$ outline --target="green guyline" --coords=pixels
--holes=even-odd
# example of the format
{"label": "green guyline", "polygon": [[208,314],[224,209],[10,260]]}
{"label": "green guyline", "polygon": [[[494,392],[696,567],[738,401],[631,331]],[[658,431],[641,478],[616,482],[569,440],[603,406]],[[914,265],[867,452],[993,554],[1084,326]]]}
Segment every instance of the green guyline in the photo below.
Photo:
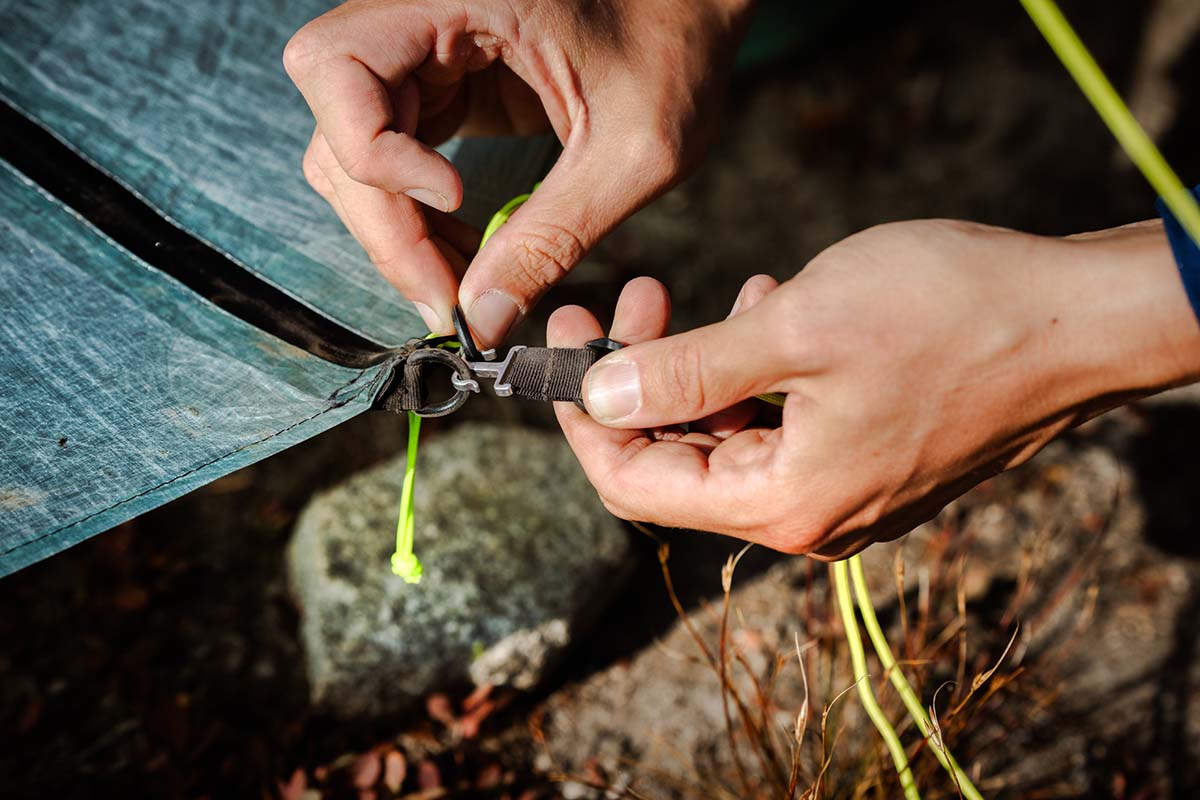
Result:
{"label": "green guyline", "polygon": [[[408,428],[407,459],[403,481],[399,516],[397,524],[395,549],[390,560],[392,573],[411,585],[419,583],[424,571],[423,566],[414,551],[414,488],[421,419],[415,412],[408,411]],[[515,197],[503,206],[491,219],[485,229],[480,244],[480,249],[488,240],[531,195],[527,193]],[[455,347],[454,342],[443,346]],[[426,338],[434,336],[430,333]]]}
{"label": "green guyline", "polygon": [[[831,573],[842,621],[850,651],[856,688],[865,711],[886,745],[892,757],[906,800],[920,800],[920,796],[904,749],[894,728],[879,705],[869,680],[866,665],[863,641],[856,621],[849,583],[846,578],[847,561],[839,561],[831,565]],[[850,561],[860,558],[854,555]]]}
{"label": "green guyline", "polygon": [[850,574],[860,613],[882,667],[901,699],[910,716],[926,739],[930,741],[930,747],[939,763],[951,776],[963,796],[969,800],[982,800],[982,796],[953,757],[941,736],[931,721],[915,691],[909,683],[896,661],[889,644],[876,616],[867,586],[861,557],[855,556],[849,559]]}
{"label": "green guyline", "polygon": [[1200,247],[1200,206],[1166,161],[1157,147],[1136,119],[1053,0],[1021,0],[1022,4],[1047,41],[1127,154],[1196,244]]}

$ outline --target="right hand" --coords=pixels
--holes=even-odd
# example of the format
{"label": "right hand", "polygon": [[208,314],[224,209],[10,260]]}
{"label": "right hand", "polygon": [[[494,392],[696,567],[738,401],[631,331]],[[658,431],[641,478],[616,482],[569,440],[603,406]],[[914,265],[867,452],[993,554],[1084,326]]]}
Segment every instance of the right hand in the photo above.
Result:
{"label": "right hand", "polygon": [[[359,240],[383,275],[414,303],[433,332],[450,332],[452,304],[461,302],[477,337],[488,347],[496,344],[543,293],[563,277],[601,237],[680,178],[706,144],[719,116],[721,90],[751,0],[351,0],[302,27],[287,45],[283,63],[316,117],[316,129],[304,161],[305,175]],[[479,235],[448,215],[462,203],[463,185],[455,168],[431,147],[455,135],[535,133],[553,129],[565,150],[536,193],[471,263]]]}
{"label": "right hand", "polygon": [[[966,223],[929,220],[880,225],[833,245],[784,285],[762,275],[747,283],[727,321],[664,338],[669,308],[664,288],[646,278],[630,284],[618,303],[610,336],[630,344],[593,365],[584,382],[587,415],[568,402],[555,407],[569,442],[607,507],[623,518],[731,534],[787,552],[840,560],[875,541],[895,538],[935,515],[947,502],[992,475],[1024,462],[1059,433],[1120,402],[1200,379],[1200,329],[1159,221],[1060,240]],[[582,308],[566,306],[551,317],[547,337],[551,346],[578,346],[603,334],[597,321]],[[769,391],[788,394],[781,418],[763,425],[752,397]]]}

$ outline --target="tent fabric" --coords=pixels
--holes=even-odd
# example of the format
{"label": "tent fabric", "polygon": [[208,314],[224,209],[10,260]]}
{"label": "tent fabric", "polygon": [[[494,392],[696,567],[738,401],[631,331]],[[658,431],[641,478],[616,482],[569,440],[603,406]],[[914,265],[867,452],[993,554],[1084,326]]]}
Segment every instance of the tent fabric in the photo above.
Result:
{"label": "tent fabric", "polygon": [[[324,361],[232,316],[128,251],[0,160],[0,576],[13,572],[234,470],[308,438],[370,408],[389,366],[354,369]],[[0,0],[0,98],[109,175],[183,230],[336,323],[385,346],[425,333],[425,326],[400,295],[381,278],[330,209],[303,181],[299,164],[313,125],[309,112],[283,71],[279,56],[292,31],[333,4],[314,0],[218,0],[196,4],[156,0]],[[460,216],[480,226],[496,208],[540,179],[558,149],[554,140],[483,139],[455,141],[441,148],[463,175],[467,195]]]}
{"label": "tent fabric", "polygon": [[[398,345],[423,327],[411,307],[382,279],[322,200],[305,185],[299,165],[313,127],[310,111],[281,68],[281,54],[288,37],[304,23],[335,5],[331,0],[212,0],[198,4],[167,0],[0,0],[0,96],[107,172],[189,232],[331,318],[381,344]],[[463,173],[466,195],[460,216],[480,228],[497,208],[540,178],[558,150],[554,138],[498,138],[455,140],[440,148]]]}
{"label": "tent fabric", "polygon": [[292,445],[368,409],[379,367],[361,371],[330,364],[238,320],[126,252],[5,165],[0,165],[0,575],[8,574],[227,473]]}

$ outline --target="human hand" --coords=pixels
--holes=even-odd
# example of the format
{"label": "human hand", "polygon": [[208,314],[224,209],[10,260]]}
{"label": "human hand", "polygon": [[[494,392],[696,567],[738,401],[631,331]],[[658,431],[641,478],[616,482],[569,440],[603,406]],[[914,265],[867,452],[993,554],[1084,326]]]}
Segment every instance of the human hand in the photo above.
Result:
{"label": "human hand", "polygon": [[[460,300],[477,337],[488,346],[496,344],[537,299],[568,272],[601,237],[680,178],[704,146],[718,118],[721,93],[749,0],[398,0],[350,0],[304,26],[286,46],[284,64],[315,115],[317,126],[304,160],[305,175],[359,240],[383,275],[414,303],[433,332],[451,332],[450,308]],[[431,147],[456,134],[529,134],[552,129],[564,146],[560,159],[536,192],[473,260],[479,233],[448,216],[462,201],[463,185],[455,168]]]}
{"label": "human hand", "polygon": [[[611,335],[632,345],[599,361],[584,381],[589,417],[566,403],[555,408],[568,440],[607,507],[622,518],[725,533],[788,552],[839,560],[878,540],[896,538],[937,513],[947,502],[988,477],[1023,462],[1063,430],[1128,398],[1200,378],[1200,330],[1184,293],[1160,223],[1148,223],[1062,240],[963,223],[927,221],[885,225],[860,233],[828,249],[785,285],[761,275],[746,283],[728,321],[663,339],[669,310],[665,289],[646,278],[630,284],[620,298]],[[595,319],[583,309],[568,306],[551,317],[548,336],[553,346],[576,346],[601,334]],[[749,398],[766,391],[788,393],[781,421],[763,424]],[[694,421],[688,431],[669,426]]]}

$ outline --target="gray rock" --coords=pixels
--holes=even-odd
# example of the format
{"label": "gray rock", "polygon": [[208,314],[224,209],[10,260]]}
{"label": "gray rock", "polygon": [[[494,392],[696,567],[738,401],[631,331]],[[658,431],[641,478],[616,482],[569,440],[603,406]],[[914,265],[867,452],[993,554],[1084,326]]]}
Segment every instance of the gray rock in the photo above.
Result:
{"label": "gray rock", "polygon": [[426,440],[421,447],[416,485],[416,550],[426,569],[420,585],[408,585],[389,570],[405,460],[403,456],[363,473],[312,500],[301,516],[287,554],[292,589],[302,611],[301,632],[314,704],[342,716],[378,716],[401,711],[432,690],[470,681],[530,689],[543,677],[620,584],[628,562],[629,542],[624,528],[602,506],[560,435],[472,423]]}
{"label": "gray rock", "polygon": [[[896,600],[896,555],[902,551],[910,621],[915,621],[921,588],[942,581],[942,590],[933,589],[930,631],[946,631],[955,620],[959,569],[965,603],[969,677],[995,664],[1015,629],[1019,634],[996,675],[1022,674],[992,703],[968,712],[969,724],[954,735],[954,751],[979,774],[984,796],[1011,797],[1052,785],[1059,796],[1094,796],[1108,790],[1107,771],[1141,769],[1182,796],[1192,796],[1200,739],[1200,665],[1194,620],[1200,608],[1200,564],[1160,552],[1146,541],[1149,509],[1129,449],[1110,430],[1130,432],[1135,414],[1117,412],[1049,447],[1032,462],[956,500],[941,516],[898,541],[870,547],[863,558],[874,604],[895,648],[904,642]],[[544,705],[545,772],[578,775],[591,767],[609,776],[629,771],[638,795],[665,798],[745,796],[729,744],[718,677],[684,624],[676,623],[650,646],[557,692]],[[744,664],[771,693],[769,728],[790,732],[807,693],[812,702],[802,756],[801,791],[810,785],[819,767],[821,714],[834,697],[853,684],[836,610],[828,603],[823,568],[816,571],[811,614],[807,588],[809,565],[798,557],[779,561],[758,575],[733,575],[729,643],[746,660],[733,662],[728,673],[744,699],[757,697]],[[838,756],[827,776],[833,797],[850,796],[856,766],[884,757],[855,693],[840,698],[834,719]],[[956,677],[954,648],[944,649],[938,662],[905,669],[911,680],[923,676],[923,705],[932,703],[939,686],[946,706]],[[718,560],[709,564],[714,595],[706,605],[691,610],[691,625],[713,653],[719,652],[720,567]],[[954,793],[927,753],[916,760],[926,789]],[[879,686],[877,661],[868,656],[877,691],[895,720],[904,716],[892,692]],[[795,642],[814,643],[806,687],[795,660]],[[762,774],[753,752],[738,732],[740,752],[753,782]],[[1018,610],[1003,626],[1001,611]],[[778,752],[790,754],[788,742],[781,738]],[[601,789],[580,796],[601,800]]]}

